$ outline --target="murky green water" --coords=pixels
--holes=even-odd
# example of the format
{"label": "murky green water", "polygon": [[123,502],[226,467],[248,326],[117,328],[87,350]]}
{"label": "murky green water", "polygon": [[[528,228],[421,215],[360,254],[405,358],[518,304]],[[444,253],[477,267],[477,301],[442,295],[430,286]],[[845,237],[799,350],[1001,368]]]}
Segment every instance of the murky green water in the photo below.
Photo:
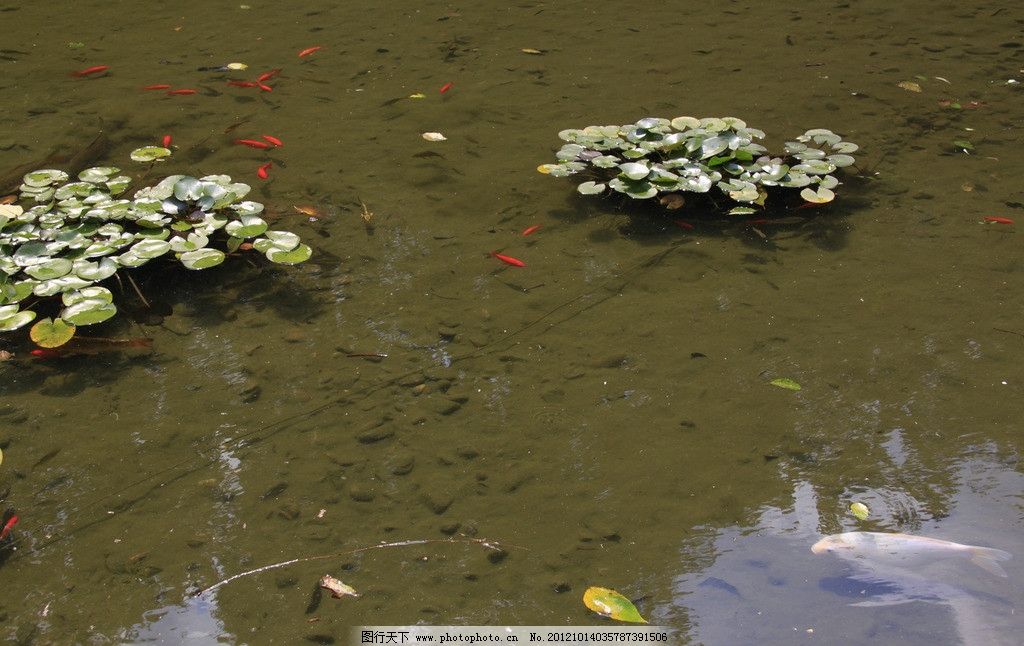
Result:
{"label": "murky green water", "polygon": [[[364,624],[598,624],[579,599],[589,584],[620,589],[652,621],[695,643],[1011,643],[1021,626],[1022,482],[1019,460],[1024,333],[1018,227],[981,224],[987,214],[1024,220],[1021,89],[1024,15],[1014,3],[870,2],[828,4],[676,3],[644,8],[571,2],[464,7],[415,3],[250,3],[85,3],[6,6],[0,58],[0,170],[79,150],[104,133],[103,162],[120,163],[131,149],[170,133],[181,150],[166,171],[225,172],[256,185],[255,197],[317,249],[313,261],[290,270],[238,263],[228,271],[147,273],[140,287],[165,317],[144,330],[155,351],[39,362],[23,354],[0,366],[0,492],[19,515],[16,549],[0,567],[0,638],[28,643],[209,642],[250,643],[346,643],[348,626]],[[737,115],[780,141],[812,127],[830,127],[862,146],[863,179],[843,186],[839,203],[801,226],[766,230],[709,223],[687,232],[575,194],[571,184],[533,170],[552,159],[559,129],[682,115]],[[886,584],[857,582],[844,562],[809,552],[819,535],[853,529],[905,531],[1014,552],[1003,580],[967,569],[931,598],[897,606],[852,607]],[[197,67],[233,62],[284,70],[269,93],[233,88]],[[264,132],[283,138],[268,183],[253,177],[265,157],[230,140]],[[329,572],[362,592],[360,599],[314,599],[316,580]],[[334,555],[240,578],[196,599],[192,593],[241,572],[295,558]],[[200,90],[191,98],[138,89],[157,82]],[[852,499],[868,503],[873,518],[861,524],[846,511]],[[110,64],[105,78],[71,79],[68,71]],[[498,248],[528,265],[508,269],[486,254]],[[314,222],[291,210],[312,203],[326,215]],[[799,393],[770,387],[775,376],[802,383]],[[983,104],[959,112],[939,105],[946,98]],[[432,542],[359,551],[374,544],[407,540]],[[360,219],[360,199],[374,213],[372,232]],[[427,144],[423,131],[443,131],[449,141]],[[965,137],[977,147],[968,156],[951,145]],[[314,44],[324,49],[301,61],[295,53]],[[111,335],[139,336],[126,322]],[[124,309],[140,307],[128,290]]]}

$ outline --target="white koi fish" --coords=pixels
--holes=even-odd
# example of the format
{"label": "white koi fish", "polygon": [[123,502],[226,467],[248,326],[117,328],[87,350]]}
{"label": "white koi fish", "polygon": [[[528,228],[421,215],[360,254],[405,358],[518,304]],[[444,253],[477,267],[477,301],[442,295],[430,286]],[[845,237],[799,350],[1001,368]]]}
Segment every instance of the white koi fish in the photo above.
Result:
{"label": "white koi fish", "polygon": [[1007,574],[997,562],[1012,559],[1011,553],[998,549],[962,544],[944,540],[898,533],[862,532],[848,532],[824,537],[814,544],[811,549],[814,554],[831,553],[846,559],[859,561],[865,565],[885,566],[912,569],[940,560],[965,559],[994,575],[1005,578]]}

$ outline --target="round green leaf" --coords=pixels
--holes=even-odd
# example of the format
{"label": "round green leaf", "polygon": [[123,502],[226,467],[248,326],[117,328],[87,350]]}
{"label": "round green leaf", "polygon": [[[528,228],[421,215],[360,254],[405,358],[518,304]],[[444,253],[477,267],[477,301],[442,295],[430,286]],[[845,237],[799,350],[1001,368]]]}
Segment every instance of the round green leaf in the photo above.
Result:
{"label": "round green leaf", "polygon": [[120,265],[126,267],[138,267],[143,265],[150,259],[146,258],[142,258],[130,251],[113,258]]}
{"label": "round green leaf", "polygon": [[271,261],[276,263],[294,265],[306,261],[312,256],[312,250],[307,244],[299,244],[296,248],[290,251],[283,251],[275,247],[268,249],[265,253],[266,257]]}
{"label": "round green leaf", "polygon": [[640,180],[645,178],[650,173],[650,169],[646,164],[635,162],[630,162],[619,165],[619,168],[623,175],[632,180]]}
{"label": "round green leaf", "polygon": [[602,183],[597,183],[592,181],[588,181],[580,184],[577,188],[578,192],[584,195],[592,195],[602,193],[606,188],[606,184]]}
{"label": "round green leaf", "polygon": [[68,342],[74,335],[76,330],[75,326],[59,318],[55,322],[48,317],[37,322],[30,330],[30,338],[37,345],[44,348],[52,348],[61,346]]}
{"label": "round green leaf", "polygon": [[265,232],[268,227],[267,223],[261,218],[255,215],[242,215],[239,220],[229,221],[225,227],[225,231],[231,236],[243,238],[249,238],[257,236]]}
{"label": "round green leaf", "polygon": [[96,324],[107,320],[116,314],[117,310],[115,305],[102,299],[84,299],[62,310],[60,316],[63,320],[73,325],[82,326]]}
{"label": "round green leaf", "polygon": [[18,303],[28,296],[32,294],[34,286],[39,282],[36,280],[24,280],[12,284],[8,283],[3,285],[0,291],[0,303]]}
{"label": "round green leaf", "polygon": [[44,242],[30,242],[21,245],[12,257],[13,261],[19,266],[24,267],[41,264],[47,262],[50,258],[51,253]]}
{"label": "round green leaf", "polygon": [[283,251],[290,251],[297,247],[300,242],[299,236],[293,233],[286,231],[271,230],[266,232],[264,236],[271,241],[273,246]]}
{"label": "round green leaf", "polygon": [[178,256],[181,262],[187,269],[198,270],[205,269],[222,263],[225,258],[225,254],[220,250],[209,248],[204,248],[193,251],[184,252]]}
{"label": "round green leaf", "polygon": [[832,201],[835,197],[834,192],[828,188],[818,186],[820,187],[816,190],[809,187],[802,190],[800,194],[803,199],[808,202],[821,204]]}
{"label": "round green leaf", "polygon": [[68,179],[68,175],[64,171],[51,169],[44,169],[31,172],[27,174],[23,177],[23,183],[28,186],[35,187],[45,187],[58,182],[63,182]]}
{"label": "round green leaf", "polygon": [[152,239],[144,239],[134,244],[131,248],[130,252],[139,257],[147,260],[161,256],[171,250],[171,246],[166,240]]}
{"label": "round green leaf", "polygon": [[61,277],[67,275],[71,270],[73,265],[72,261],[62,258],[54,258],[43,263],[25,268],[25,273],[39,280],[47,280]]}
{"label": "round green leaf", "polygon": [[684,116],[672,119],[671,122],[672,127],[677,130],[682,131],[699,128],[701,124],[700,120],[693,117]]}
{"label": "round green leaf", "polygon": [[835,154],[826,156],[826,161],[837,167],[845,167],[853,165],[855,162],[855,158],[846,154]]}
{"label": "round green leaf", "polygon": [[110,176],[120,172],[120,168],[110,167],[92,167],[81,171],[78,176],[79,180],[86,182],[98,183],[107,181]]}
{"label": "round green leaf", "polygon": [[8,332],[13,331],[22,327],[35,319],[36,313],[32,311],[18,311],[12,315],[4,317],[0,314],[0,332]]}
{"label": "round green leaf", "polygon": [[131,159],[138,162],[149,162],[160,161],[164,158],[171,155],[171,150],[163,147],[155,146],[149,146],[133,150],[130,154]]}
{"label": "round green leaf", "polygon": [[106,288],[99,286],[89,286],[78,290],[66,292],[62,295],[62,301],[65,306],[70,306],[85,300],[98,300],[110,303],[113,302],[113,294]]}

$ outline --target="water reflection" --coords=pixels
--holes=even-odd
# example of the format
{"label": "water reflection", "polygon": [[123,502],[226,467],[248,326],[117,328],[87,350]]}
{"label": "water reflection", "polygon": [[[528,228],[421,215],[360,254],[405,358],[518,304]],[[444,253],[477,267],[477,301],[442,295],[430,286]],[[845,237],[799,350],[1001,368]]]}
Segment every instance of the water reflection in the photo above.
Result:
{"label": "water reflection", "polygon": [[235,643],[235,637],[225,630],[224,624],[216,616],[217,600],[215,595],[205,595],[188,599],[181,604],[162,607],[145,613],[144,620],[122,633],[118,638],[125,643],[168,644],[186,644],[197,646],[230,643]]}
{"label": "water reflection", "polygon": [[[1004,548],[1019,559],[1006,563],[1009,579],[999,579],[962,558],[906,568],[812,555],[809,548],[822,534],[863,529],[850,517],[841,515],[827,489],[802,479],[794,482],[790,504],[762,508],[752,526],[709,530],[701,540],[689,542],[683,549],[687,563],[713,553],[714,562],[698,571],[681,574],[674,579],[672,604],[653,614],[654,623],[687,623],[694,642],[709,644],[741,643],[786,644],[808,637],[847,644],[889,643],[896,640],[911,644],[950,643],[950,634],[963,644],[1016,644],[1022,625],[1015,608],[1021,604],[1019,557],[1024,551],[1018,528],[993,527],[992,511],[1024,488],[1024,476],[991,455],[967,458],[954,466],[955,490],[949,492],[948,518],[930,517],[915,534]],[[883,502],[898,499],[914,500],[911,495],[883,489],[856,495],[880,515],[892,511]],[[891,526],[892,531],[915,529],[913,519],[905,526]]]}

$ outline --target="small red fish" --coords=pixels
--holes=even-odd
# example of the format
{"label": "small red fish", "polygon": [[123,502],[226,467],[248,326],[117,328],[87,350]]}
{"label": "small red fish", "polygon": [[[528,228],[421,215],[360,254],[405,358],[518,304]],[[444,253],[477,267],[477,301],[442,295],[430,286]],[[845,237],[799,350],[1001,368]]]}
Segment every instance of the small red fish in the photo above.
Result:
{"label": "small red fish", "polygon": [[272,86],[267,85],[263,83],[257,83],[257,87],[262,91],[268,92],[272,92],[273,90]]}
{"label": "small red fish", "polygon": [[61,357],[62,353],[53,349],[35,348],[28,353],[39,359],[55,359]]}
{"label": "small red fish", "polygon": [[298,57],[303,58],[308,56],[322,49],[322,46],[313,46],[303,50],[298,53]]}
{"label": "small red fish", "polygon": [[524,262],[516,258],[509,256],[501,254],[495,251],[492,251],[491,254],[493,257],[507,264],[517,267],[524,267],[526,266]]}
{"label": "small red fish", "polygon": [[983,221],[987,222],[1003,224],[1014,224],[1014,222],[1011,218],[996,216],[985,216]]}
{"label": "small red fish", "polygon": [[0,530],[0,541],[6,539],[11,532],[13,528],[19,521],[19,517],[16,515],[12,515]]}
{"label": "small red fish", "polygon": [[526,228],[521,232],[521,236],[526,236],[530,235],[540,229],[542,225],[533,225]]}
{"label": "small red fish", "polygon": [[227,84],[233,86],[248,88],[257,87],[258,83],[250,81],[236,81],[228,81]]}
{"label": "small red fish", "polygon": [[694,230],[694,225],[684,220],[677,219],[673,220],[674,224],[682,229],[689,230]]}
{"label": "small red fish", "polygon": [[172,87],[168,84],[158,84],[146,86],[141,89],[149,91],[156,90],[166,90]]}
{"label": "small red fish", "polygon": [[260,135],[263,139],[277,147],[283,147],[283,142],[279,139],[273,136],[263,134],[265,135]]}
{"label": "small red fish", "polygon": [[257,77],[257,82],[261,83],[271,79],[277,75],[281,72],[281,68],[276,68],[261,74]]}
{"label": "small red fish", "polygon": [[247,146],[252,148],[261,149],[266,149],[270,147],[270,144],[262,141],[247,139],[239,139],[234,141],[234,143]]}
{"label": "small red fish", "polygon": [[169,148],[172,142],[172,136],[168,134],[163,136],[162,141],[162,146],[165,148]]}
{"label": "small red fish", "polygon": [[447,92],[452,89],[453,85],[453,83],[452,82],[448,82],[439,88],[439,93],[443,94]]}
{"label": "small red fish", "polygon": [[272,162],[267,162],[267,163],[259,167],[257,171],[257,175],[260,179],[264,180],[268,179],[268,171],[272,166]]}
{"label": "small red fish", "polygon": [[72,72],[72,75],[78,77],[86,77],[92,75],[101,73],[107,71],[110,67],[106,65],[99,65]]}
{"label": "small red fish", "polygon": [[166,92],[167,95],[192,95],[197,94],[197,90],[193,89],[177,89]]}

